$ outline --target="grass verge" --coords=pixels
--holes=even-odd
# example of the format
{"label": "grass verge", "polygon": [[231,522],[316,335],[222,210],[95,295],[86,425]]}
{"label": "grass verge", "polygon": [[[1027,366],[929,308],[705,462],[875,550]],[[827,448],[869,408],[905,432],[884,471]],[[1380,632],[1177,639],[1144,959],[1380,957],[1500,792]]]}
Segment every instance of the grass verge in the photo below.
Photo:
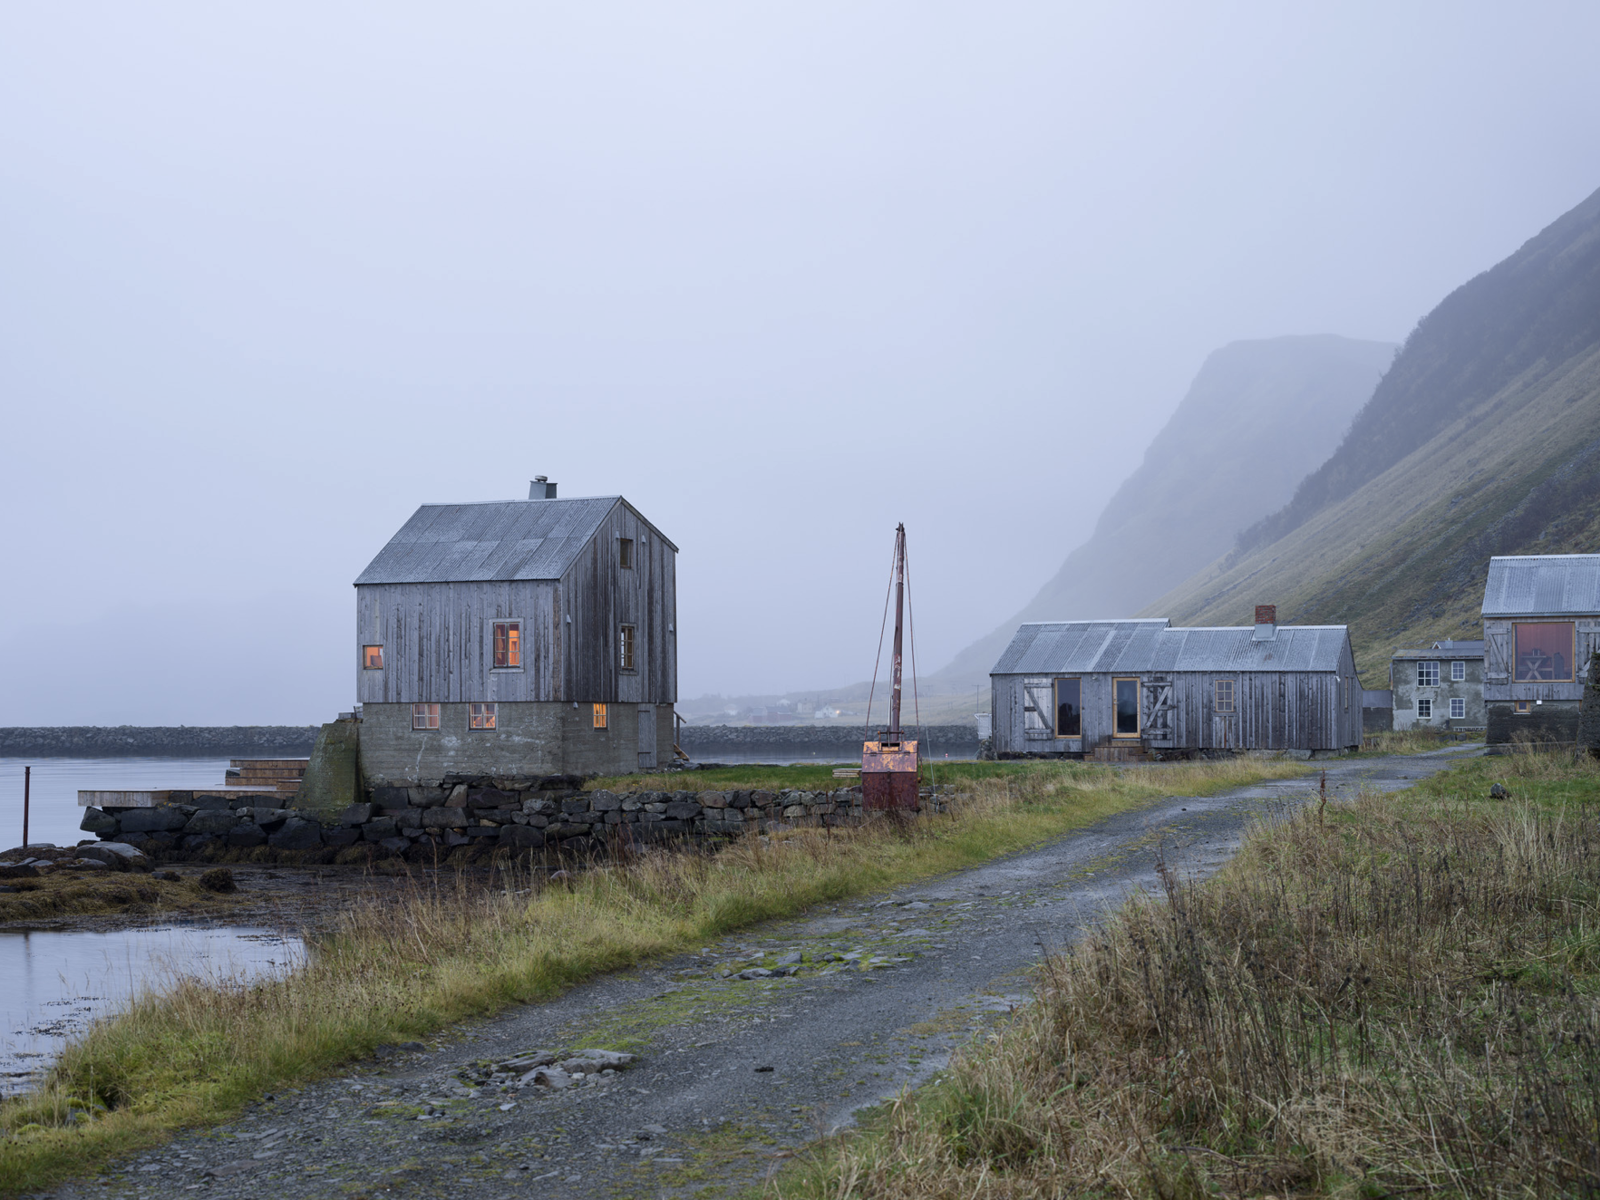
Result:
{"label": "grass verge", "polygon": [[[1131,903],[1071,954],[1045,964],[1035,1005],[955,1059],[942,1080],[894,1105],[872,1129],[832,1144],[773,1186],[780,1197],[967,1198],[1077,1195],[1170,1198],[1221,1195],[1596,1195],[1600,1184],[1600,763],[1532,753],[1470,761],[1401,795],[1373,795],[1262,827],[1225,871],[1201,885],[1166,876],[1163,894]],[[1489,800],[1494,782],[1512,798]]]}
{"label": "grass verge", "polygon": [[1198,795],[1307,771],[1301,764],[1239,761],[1143,771],[1082,764],[1020,764],[1021,770],[978,781],[948,815],[743,838],[714,854],[660,852],[585,872],[548,886],[507,871],[490,887],[464,880],[372,899],[346,912],[318,942],[310,964],[289,977],[245,987],[181,981],[94,1028],[65,1053],[44,1088],[0,1107],[0,1193],[35,1190],[159,1140],[175,1129],[226,1119],[258,1094],[319,1074],[388,1042],[423,1036],[453,1021],[550,995],[595,974],[694,946],[740,926],[795,914],[809,907],[984,862],[1163,795]]}
{"label": "grass verge", "polygon": [[[661,772],[597,778],[585,784],[585,790],[605,790],[618,793],[656,790],[713,791],[738,790],[778,790],[788,789],[822,791],[857,786],[858,778],[834,778],[835,767],[860,769],[860,758],[852,762],[791,764],[747,764],[705,768],[683,772]],[[928,760],[921,765],[920,777],[922,785],[967,784],[988,780],[1021,779],[1040,769],[1040,762],[1023,760],[998,762]]]}

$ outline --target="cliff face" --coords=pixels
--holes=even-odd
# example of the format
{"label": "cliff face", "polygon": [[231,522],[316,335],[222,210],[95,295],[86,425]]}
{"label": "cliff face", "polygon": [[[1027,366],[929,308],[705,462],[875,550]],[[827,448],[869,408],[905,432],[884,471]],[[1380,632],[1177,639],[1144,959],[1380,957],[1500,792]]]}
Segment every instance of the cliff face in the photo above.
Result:
{"label": "cliff face", "polygon": [[1370,679],[1381,674],[1391,648],[1439,637],[1475,637],[1488,559],[1495,554],[1591,552],[1600,546],[1600,197],[1598,191],[1503,262],[1456,290],[1423,319],[1334,454],[1299,485],[1291,502],[1245,532],[1235,550],[1142,610],[1195,625],[1236,620],[1245,604],[1276,601],[1284,621],[1350,623],[1360,666]]}
{"label": "cliff face", "polygon": [[[1229,550],[1240,531],[1288,501],[1307,472],[1324,461],[1372,392],[1394,355],[1394,345],[1322,335],[1235,342],[1209,356],[1175,413],[1101,512],[1090,534],[1033,600],[1000,628],[961,652],[938,676],[952,681],[983,680],[1020,622],[1129,616]],[[1060,530],[1096,511],[1096,497],[1071,495],[1069,473],[1062,474],[1063,490],[1038,492],[1036,499],[1048,510],[1040,518]],[[1062,465],[1092,448],[1075,447],[1062,453]]]}

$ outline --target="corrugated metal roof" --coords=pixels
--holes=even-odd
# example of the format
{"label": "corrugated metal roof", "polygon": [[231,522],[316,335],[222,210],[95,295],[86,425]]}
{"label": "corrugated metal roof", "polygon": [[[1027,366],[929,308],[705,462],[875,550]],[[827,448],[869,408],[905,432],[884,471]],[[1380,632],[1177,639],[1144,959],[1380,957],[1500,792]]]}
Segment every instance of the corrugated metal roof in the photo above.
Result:
{"label": "corrugated metal roof", "polygon": [[[356,579],[355,585],[377,584],[559,579],[617,505],[627,503],[621,496],[422,505]],[[674,545],[650,525],[651,530],[676,552]]]}
{"label": "corrugated metal roof", "polygon": [[1337,671],[1348,636],[1347,626],[1278,626],[1272,640],[1256,640],[1254,626],[1174,628],[1167,619],[1029,623],[1021,626],[991,674],[1067,674],[1109,672],[1137,673],[1183,671],[1208,672],[1294,670],[1305,671]]}
{"label": "corrugated metal roof", "polygon": [[1482,609],[1482,617],[1553,616],[1600,615],[1600,554],[1582,555],[1498,556],[1491,558]]}

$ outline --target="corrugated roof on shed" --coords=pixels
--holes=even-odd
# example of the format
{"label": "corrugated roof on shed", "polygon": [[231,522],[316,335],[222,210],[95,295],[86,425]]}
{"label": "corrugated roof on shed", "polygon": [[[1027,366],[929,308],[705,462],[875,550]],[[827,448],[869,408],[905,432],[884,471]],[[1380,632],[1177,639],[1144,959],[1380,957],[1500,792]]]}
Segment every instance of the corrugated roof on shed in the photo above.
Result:
{"label": "corrugated roof on shed", "polygon": [[1600,614],[1600,554],[1579,555],[1499,556],[1491,557],[1481,615],[1485,618],[1536,616],[1574,616]]}
{"label": "corrugated roof on shed", "polygon": [[[592,539],[611,511],[620,503],[639,515],[621,496],[422,505],[355,580],[355,585],[559,579]],[[642,521],[675,552],[677,548],[640,515]]]}
{"label": "corrugated roof on shed", "polygon": [[1022,625],[990,674],[1082,674],[1102,672],[1219,672],[1292,670],[1337,672],[1348,636],[1347,626],[1277,626],[1274,639],[1256,640],[1254,626],[1173,628],[1167,619],[1031,623]]}

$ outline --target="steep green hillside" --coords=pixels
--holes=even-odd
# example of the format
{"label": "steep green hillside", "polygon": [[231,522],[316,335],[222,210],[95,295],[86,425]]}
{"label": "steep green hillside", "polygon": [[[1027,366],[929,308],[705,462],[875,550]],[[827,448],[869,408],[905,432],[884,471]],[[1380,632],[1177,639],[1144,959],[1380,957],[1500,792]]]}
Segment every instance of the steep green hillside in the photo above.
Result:
{"label": "steep green hillside", "polygon": [[1239,531],[1289,500],[1297,483],[1328,455],[1373,390],[1394,355],[1394,345],[1321,335],[1235,342],[1209,355],[1177,410],[1099,516],[1089,538],[1069,555],[1060,571],[1023,610],[990,635],[968,647],[935,678],[941,681],[983,680],[1021,621],[1128,616],[1228,550]]}
{"label": "steep green hillside", "polygon": [[1496,554],[1592,551],[1600,547],[1600,196],[1598,191],[1500,264],[1459,288],[1421,322],[1334,455],[1299,486],[1291,503],[1245,533],[1235,551],[1143,610],[1184,624],[1237,623],[1255,602],[1276,602],[1283,621],[1351,623],[1359,662],[1370,686],[1379,686],[1392,648],[1436,636],[1475,636],[1488,557]]}

